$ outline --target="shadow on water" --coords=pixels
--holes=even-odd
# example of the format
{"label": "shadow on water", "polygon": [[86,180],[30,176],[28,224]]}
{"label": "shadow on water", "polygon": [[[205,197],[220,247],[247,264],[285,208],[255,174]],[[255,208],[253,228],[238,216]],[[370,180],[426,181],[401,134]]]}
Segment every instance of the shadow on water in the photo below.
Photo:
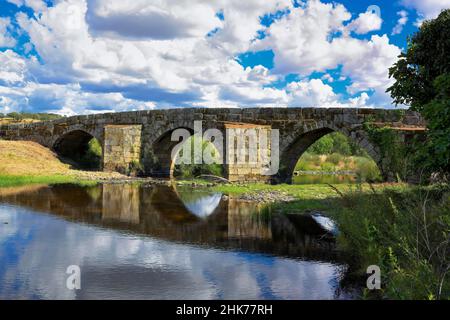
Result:
{"label": "shadow on water", "polygon": [[[128,297],[152,297],[148,290],[139,294],[135,291],[140,282],[130,270],[134,268],[137,273],[142,272],[142,265],[149,265],[139,260],[157,254],[147,246],[157,246],[161,251],[158,259],[150,266],[158,265],[173,258],[172,252],[180,257],[191,251],[186,245],[197,247],[201,250],[223,250],[239,256],[224,257],[227,253],[195,253],[203,258],[189,258],[199,262],[214,259],[192,269],[189,277],[206,267],[209,272],[203,271],[202,281],[191,284],[192,289],[203,288],[204,277],[216,267],[210,267],[222,259],[243,259],[239,273],[252,266],[267,277],[275,277],[262,270],[278,259],[294,258],[299,265],[295,268],[289,263],[291,269],[296,270],[291,277],[300,277],[313,294],[306,292],[299,293],[293,284],[284,283],[277,288],[288,298],[332,298],[338,296],[340,274],[346,268],[344,260],[335,248],[333,230],[323,223],[324,218],[308,215],[273,214],[258,203],[241,201],[221,194],[187,189],[175,189],[165,186],[143,186],[128,184],[104,184],[95,186],[82,187],[73,185],[39,186],[16,190],[0,190],[0,208],[5,212],[14,211],[3,206],[11,205],[15,208],[27,208],[32,213],[45,213],[77,224],[76,238],[86,242],[89,237],[86,230],[80,231],[83,225],[99,227],[109,233],[114,232],[125,236],[139,237],[139,245],[146,247],[142,256],[124,259],[110,256],[112,249],[102,251],[105,255],[88,274],[90,281],[98,286],[106,286],[102,281],[107,281],[97,269],[101,264],[103,272],[120,282],[122,272],[127,274],[128,283],[121,283],[123,293],[116,297],[108,286],[100,290],[95,297],[99,298],[103,294],[105,298]],[[47,224],[48,234],[37,240],[46,248],[40,254],[45,255],[47,248],[56,245],[51,241],[67,241],[67,247],[76,246],[66,238],[75,231],[64,231],[65,235],[59,235],[53,224]],[[245,291],[235,292],[223,282],[218,291],[225,292],[222,296],[214,294],[214,298],[278,298],[263,288],[257,297]],[[205,298],[199,293],[193,296],[182,291],[173,291],[173,285],[180,286],[187,280],[178,279],[176,283],[166,288],[166,283],[160,285],[163,289],[154,293],[153,298]],[[32,230],[42,219],[35,215],[21,222]],[[92,260],[99,259],[98,246],[106,240],[97,240],[92,242]],[[157,272],[167,275],[168,269],[180,269],[181,260],[170,264]],[[234,277],[232,270],[237,262],[228,267],[230,274],[215,275],[217,281]],[[158,281],[145,272],[148,286],[157,286]],[[184,246],[176,249],[166,249],[171,244],[162,244],[157,241],[166,241]],[[252,258],[246,253],[263,254],[273,258]],[[92,293],[82,290],[76,298],[91,297]],[[88,249],[84,246],[74,250],[82,251],[83,261],[90,255],[84,251]],[[0,233],[0,247],[11,240]],[[116,266],[108,272],[103,269],[105,264]],[[12,215],[10,219],[18,219],[19,215]],[[91,231],[93,237],[101,231]],[[64,253],[65,260],[72,255]],[[75,227],[63,226],[67,230]],[[128,243],[129,239],[119,241]],[[2,280],[0,271],[0,288]],[[211,257],[219,254],[218,258]]]}

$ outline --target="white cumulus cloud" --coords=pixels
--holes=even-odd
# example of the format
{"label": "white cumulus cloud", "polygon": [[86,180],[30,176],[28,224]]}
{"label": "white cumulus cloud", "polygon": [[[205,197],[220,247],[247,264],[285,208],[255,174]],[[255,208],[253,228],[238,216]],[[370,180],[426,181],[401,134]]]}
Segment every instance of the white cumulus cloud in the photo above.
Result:
{"label": "white cumulus cloud", "polygon": [[380,30],[382,25],[382,20],[380,16],[373,12],[367,12],[363,13],[360,13],[357,19],[354,20],[349,24],[348,28],[358,34],[365,34],[372,31]]}
{"label": "white cumulus cloud", "polygon": [[[7,0],[20,7],[26,6],[34,10],[35,14],[31,16],[23,12],[12,18],[29,40],[24,49],[32,55],[35,51],[40,56],[25,58],[6,50],[0,58],[9,61],[9,67],[0,66],[0,110],[39,109],[68,114],[174,106],[234,107],[239,106],[384,106],[389,103],[383,90],[391,83],[386,70],[396,61],[400,49],[390,43],[387,35],[372,35],[366,39],[353,36],[379,30],[382,21],[377,15],[366,12],[355,17],[341,4],[326,4],[316,0],[305,1],[295,8],[290,0],[213,0],[209,1],[137,0],[57,0],[48,8],[42,0]],[[274,54],[274,69],[269,69],[261,65],[243,67],[238,61],[238,54],[271,49]],[[333,91],[333,80],[348,81],[348,100]],[[294,74],[303,80],[291,82],[282,87],[271,85],[282,80],[288,74]],[[6,21],[0,20],[0,41],[11,38]],[[262,17],[284,12],[267,27],[261,24]],[[322,80],[309,78],[316,72],[323,74]]]}
{"label": "white cumulus cloud", "polygon": [[24,6],[28,7],[32,9],[36,12],[38,12],[42,11],[47,7],[46,3],[42,0],[6,0],[6,1],[14,4],[19,7]]}
{"label": "white cumulus cloud", "polygon": [[408,20],[408,12],[404,10],[400,10],[402,11],[397,12],[397,14],[399,17],[399,18],[396,25],[395,26],[392,31],[392,35],[400,34],[403,30],[403,28],[406,24]]}
{"label": "white cumulus cloud", "polygon": [[421,15],[426,19],[432,19],[437,17],[442,10],[450,8],[450,0],[401,0],[401,2],[405,7],[414,9]]}
{"label": "white cumulus cloud", "polygon": [[11,23],[10,18],[6,17],[0,17],[0,47],[13,47],[16,45],[16,41],[11,34],[10,30],[11,26]]}
{"label": "white cumulus cloud", "polygon": [[[255,43],[254,48],[259,50],[271,48],[275,53],[275,72],[286,74],[292,73],[307,76],[314,72],[325,72],[330,69],[342,67],[342,75],[351,79],[351,84],[348,88],[348,93],[353,94],[367,90],[378,91],[380,98],[384,93],[385,89],[391,84],[388,74],[388,69],[396,60],[401,51],[397,46],[390,44],[387,36],[372,35],[369,41],[352,37],[344,32],[339,36],[329,36],[345,30],[344,23],[350,19],[350,15],[346,9],[340,5],[325,4],[318,1],[310,1],[308,5],[277,21],[271,25],[267,31],[267,37]],[[350,26],[362,16],[349,23]]]}

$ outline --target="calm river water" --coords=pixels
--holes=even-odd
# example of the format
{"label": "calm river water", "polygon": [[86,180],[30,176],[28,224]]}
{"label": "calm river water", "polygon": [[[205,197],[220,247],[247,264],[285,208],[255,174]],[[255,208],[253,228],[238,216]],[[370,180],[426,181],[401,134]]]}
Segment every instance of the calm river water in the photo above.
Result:
{"label": "calm river water", "polygon": [[[87,187],[70,185],[46,186],[32,186],[0,190],[0,299],[239,299],[345,299],[351,297],[341,289],[340,282],[345,273],[346,266],[335,249],[333,239],[333,222],[321,216],[282,215],[273,214],[254,203],[244,202],[216,193],[210,193],[189,189],[177,190],[164,186],[152,187],[116,184],[105,184]],[[66,269],[71,265],[78,265],[81,271],[81,290],[71,290],[66,287]]]}

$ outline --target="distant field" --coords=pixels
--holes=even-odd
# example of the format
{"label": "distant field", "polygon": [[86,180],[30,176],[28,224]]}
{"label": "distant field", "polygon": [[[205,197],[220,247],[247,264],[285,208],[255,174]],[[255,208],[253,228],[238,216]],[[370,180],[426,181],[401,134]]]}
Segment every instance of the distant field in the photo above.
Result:
{"label": "distant field", "polygon": [[12,124],[25,123],[30,123],[39,122],[42,120],[32,119],[24,119],[18,120],[11,118],[0,118],[0,125]]}
{"label": "distant field", "polygon": [[62,117],[61,115],[50,113],[37,113],[17,112],[6,113],[0,113],[0,125],[6,124],[29,123],[52,120],[58,119]]}

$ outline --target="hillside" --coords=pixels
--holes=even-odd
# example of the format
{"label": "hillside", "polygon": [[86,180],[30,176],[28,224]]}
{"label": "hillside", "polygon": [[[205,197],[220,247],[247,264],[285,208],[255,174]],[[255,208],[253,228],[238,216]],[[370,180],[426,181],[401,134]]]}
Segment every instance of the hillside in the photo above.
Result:
{"label": "hillside", "polygon": [[71,172],[69,165],[63,164],[52,151],[36,143],[27,141],[4,141],[0,140],[0,175],[12,175],[16,176],[27,175],[56,175],[60,174],[65,175]]}
{"label": "hillside", "polygon": [[[0,185],[8,183],[13,182],[19,178],[46,177],[48,181],[53,181],[56,177],[79,180],[120,180],[127,179],[127,177],[115,172],[99,172],[75,170],[71,168],[69,164],[62,163],[58,158],[56,154],[49,149],[42,146],[37,143],[28,141],[8,141],[0,140]],[[27,182],[32,181],[28,179]]]}

